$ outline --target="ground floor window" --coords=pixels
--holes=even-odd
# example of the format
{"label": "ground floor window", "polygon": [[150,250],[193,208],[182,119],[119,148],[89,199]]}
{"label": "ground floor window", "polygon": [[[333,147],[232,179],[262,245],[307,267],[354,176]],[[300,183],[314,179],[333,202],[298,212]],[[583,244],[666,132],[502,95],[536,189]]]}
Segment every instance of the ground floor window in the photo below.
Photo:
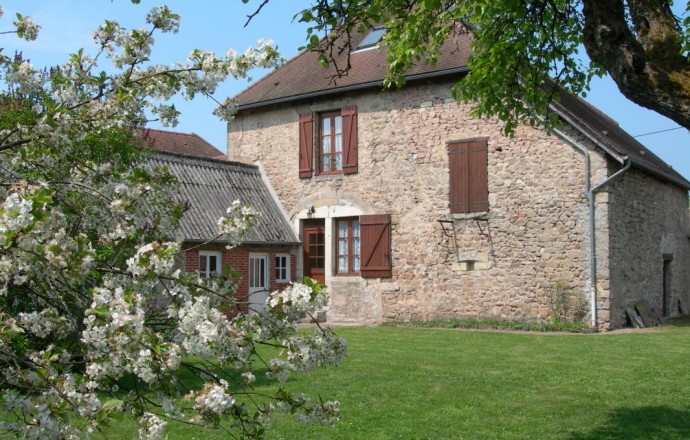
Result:
{"label": "ground floor window", "polygon": [[221,272],[221,253],[216,251],[199,251],[199,258],[198,267],[197,271],[202,278],[207,278],[219,275]]}
{"label": "ground floor window", "polygon": [[290,254],[276,254],[275,259],[275,278],[276,282],[285,283],[290,281]]}
{"label": "ground floor window", "polygon": [[391,216],[387,214],[361,215],[357,217],[338,217],[331,219],[304,219],[302,224],[303,250],[303,275],[324,283],[326,276],[349,275],[361,276],[363,278],[388,278],[392,277],[391,246]]}
{"label": "ground floor window", "polygon": [[361,253],[360,248],[360,229],[359,218],[337,219],[337,274],[360,274]]}

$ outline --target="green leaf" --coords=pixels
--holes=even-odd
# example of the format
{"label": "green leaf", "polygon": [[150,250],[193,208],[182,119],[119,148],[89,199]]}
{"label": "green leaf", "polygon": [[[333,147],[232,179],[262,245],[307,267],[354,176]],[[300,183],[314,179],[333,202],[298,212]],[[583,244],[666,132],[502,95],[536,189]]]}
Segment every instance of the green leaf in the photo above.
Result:
{"label": "green leaf", "polygon": [[93,309],[94,312],[97,316],[106,318],[110,316],[110,312],[107,306],[103,305],[105,306],[100,306]]}
{"label": "green leaf", "polygon": [[123,406],[124,402],[118,399],[112,399],[105,402],[102,407],[107,411],[118,410]]}

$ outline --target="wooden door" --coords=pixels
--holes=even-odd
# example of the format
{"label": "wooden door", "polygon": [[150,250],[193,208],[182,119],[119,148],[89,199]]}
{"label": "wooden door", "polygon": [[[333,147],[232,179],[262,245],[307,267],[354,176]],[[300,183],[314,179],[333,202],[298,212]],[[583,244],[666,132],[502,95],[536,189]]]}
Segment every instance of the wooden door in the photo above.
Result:
{"label": "wooden door", "polygon": [[304,275],[314,279],[320,283],[325,283],[325,225],[323,220],[318,221],[311,221],[304,224],[304,239],[303,243],[304,253]]}

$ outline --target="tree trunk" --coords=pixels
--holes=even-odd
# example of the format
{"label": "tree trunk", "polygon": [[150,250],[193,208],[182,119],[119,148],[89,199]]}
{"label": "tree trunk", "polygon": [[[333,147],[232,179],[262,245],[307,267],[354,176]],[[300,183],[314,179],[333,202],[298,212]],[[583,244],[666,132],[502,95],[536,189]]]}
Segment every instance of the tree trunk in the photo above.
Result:
{"label": "tree trunk", "polygon": [[603,66],[617,84],[622,94],[635,103],[664,115],[690,130],[690,61],[681,55],[680,29],[666,0],[627,0],[630,21],[626,20],[624,0],[583,0],[585,21],[583,41],[590,59]]}

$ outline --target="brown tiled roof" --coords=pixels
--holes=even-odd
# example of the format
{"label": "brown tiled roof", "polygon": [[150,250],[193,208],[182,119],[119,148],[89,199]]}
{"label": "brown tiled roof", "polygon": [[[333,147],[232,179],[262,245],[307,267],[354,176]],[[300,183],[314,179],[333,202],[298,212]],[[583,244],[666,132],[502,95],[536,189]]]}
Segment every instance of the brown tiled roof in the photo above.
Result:
{"label": "brown tiled roof", "polygon": [[[322,96],[327,96],[353,90],[368,88],[380,88],[387,70],[385,51],[372,48],[350,54],[351,68],[346,76],[333,81],[335,70],[332,66],[327,71],[318,62],[318,54],[311,52],[302,52],[278,69],[252,85],[236,96],[239,102],[238,111]],[[626,158],[632,159],[633,166],[690,190],[690,182],[625,131],[613,120],[584,100],[563,90],[560,100],[553,102],[551,108],[564,117],[580,131],[594,141],[612,157],[621,162]],[[442,48],[442,54],[434,67],[421,63],[405,73],[408,79],[448,76],[468,72],[467,63],[470,54],[471,34],[459,33],[449,38]],[[335,59],[339,65],[345,66],[347,54],[342,54]],[[365,34],[353,36],[352,46],[356,47]]]}
{"label": "brown tiled roof", "polygon": [[563,91],[560,95],[560,99],[552,102],[551,108],[573,125],[613,157],[621,162],[625,158],[631,159],[632,165],[667,181],[672,182],[690,191],[690,182],[623,129],[611,118],[583,99],[570,93]]}
{"label": "brown tiled roof", "polygon": [[250,205],[260,213],[257,223],[243,244],[280,245],[291,245],[299,242],[276,201],[265,183],[257,166],[222,160],[217,160],[164,153],[160,153],[149,158],[149,164],[154,167],[166,167],[179,181],[179,201],[187,204],[189,208],[182,217],[180,226],[181,238],[186,241],[203,242],[214,238],[218,232],[217,222],[236,199],[243,204]]}
{"label": "brown tiled roof", "polygon": [[224,154],[198,135],[193,133],[191,134],[152,129],[144,129],[142,136],[146,145],[160,151],[191,156],[218,159],[226,159]]}
{"label": "brown tiled roof", "polygon": [[[380,87],[387,71],[385,52],[373,47],[349,54],[351,67],[346,76],[335,79],[336,71],[332,64],[327,70],[318,63],[318,53],[303,51],[279,68],[235,96],[239,100],[238,111],[269,105],[284,101],[308,98],[326,92],[337,93],[354,89],[370,87]],[[470,49],[471,36],[466,33],[459,33],[450,37],[442,47],[442,53],[435,66],[427,65],[422,61],[407,71],[405,76],[410,80],[431,74],[440,75],[466,70]],[[347,52],[334,57],[336,63],[341,69],[347,65]],[[356,48],[359,43],[366,34],[354,34],[351,41],[352,47]]]}

